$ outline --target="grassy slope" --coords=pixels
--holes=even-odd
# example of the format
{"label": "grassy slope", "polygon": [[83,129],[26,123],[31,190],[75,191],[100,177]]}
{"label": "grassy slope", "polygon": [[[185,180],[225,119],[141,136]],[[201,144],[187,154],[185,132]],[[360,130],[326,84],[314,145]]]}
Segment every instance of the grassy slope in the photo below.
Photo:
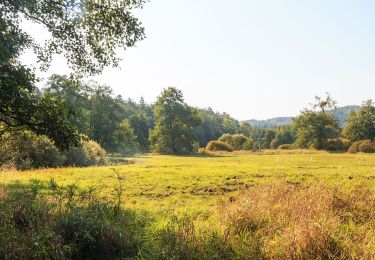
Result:
{"label": "grassy slope", "polygon": [[101,196],[111,198],[118,181],[117,172],[123,184],[124,190],[123,200],[126,207],[155,211],[172,209],[183,210],[187,209],[202,210],[206,212],[213,210],[220,200],[236,194],[240,190],[258,183],[286,181],[294,183],[317,182],[325,184],[351,186],[357,183],[365,182],[375,187],[375,155],[358,154],[354,155],[349,154],[309,153],[296,154],[286,151],[276,155],[272,151],[259,153],[238,153],[201,157],[149,155],[140,156],[134,159],[134,164],[115,166],[88,168],[47,169],[43,170],[19,172],[0,172],[0,184],[9,184],[17,181],[26,182],[35,179],[48,182],[52,177],[58,184],[66,185],[75,183],[82,187],[94,186],[100,192]]}

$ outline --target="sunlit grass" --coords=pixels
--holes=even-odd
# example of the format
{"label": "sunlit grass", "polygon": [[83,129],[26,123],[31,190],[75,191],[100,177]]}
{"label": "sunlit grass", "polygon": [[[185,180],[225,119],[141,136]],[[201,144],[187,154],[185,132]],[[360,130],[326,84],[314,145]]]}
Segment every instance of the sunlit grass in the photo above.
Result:
{"label": "sunlit grass", "polygon": [[239,191],[261,183],[272,183],[279,182],[302,183],[318,182],[333,186],[337,184],[350,186],[364,182],[372,186],[375,182],[375,155],[367,154],[342,154],[308,151],[288,151],[276,152],[271,150],[254,153],[249,152],[227,153],[220,153],[202,156],[141,155],[131,159],[134,163],[124,165],[100,167],[49,169],[30,171],[4,171],[0,173],[0,184],[8,184],[16,182],[26,183],[32,180],[39,180],[43,182],[49,182],[52,178],[60,185],[76,184],[83,188],[92,187],[96,189],[102,198],[112,198],[114,191],[120,181],[123,186],[123,206],[153,211],[168,210],[187,210],[212,211],[219,202],[237,194]]}

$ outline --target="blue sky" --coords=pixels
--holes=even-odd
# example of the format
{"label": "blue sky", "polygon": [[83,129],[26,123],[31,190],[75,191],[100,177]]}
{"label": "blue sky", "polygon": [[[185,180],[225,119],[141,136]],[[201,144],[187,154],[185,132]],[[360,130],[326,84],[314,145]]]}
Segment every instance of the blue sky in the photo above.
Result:
{"label": "blue sky", "polygon": [[[359,104],[366,99],[375,98],[375,1],[294,0],[257,0],[200,0],[152,0],[136,13],[145,26],[147,38],[135,47],[119,54],[123,59],[120,69],[107,68],[102,75],[94,77],[97,81],[112,86],[116,93],[138,100],[142,95],[147,102],[153,102],[162,89],[168,86],[175,86],[182,90],[186,101],[192,105],[202,107],[211,107],[216,110],[228,113],[240,120],[253,118],[262,119],[278,116],[295,115],[318,95],[330,92],[340,105]],[[66,73],[67,69],[62,59],[56,59],[51,69],[46,76],[52,73]],[[41,31],[37,27],[27,26],[29,30],[37,35]],[[30,54],[25,54],[24,59],[25,63],[33,63]]]}

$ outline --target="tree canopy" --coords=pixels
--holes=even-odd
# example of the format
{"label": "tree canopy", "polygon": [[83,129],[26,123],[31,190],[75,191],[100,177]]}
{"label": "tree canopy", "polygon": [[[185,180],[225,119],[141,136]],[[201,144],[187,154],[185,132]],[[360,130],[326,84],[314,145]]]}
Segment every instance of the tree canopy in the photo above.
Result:
{"label": "tree canopy", "polygon": [[200,125],[201,120],[196,109],[188,106],[184,101],[183,96],[181,91],[173,87],[169,87],[163,91],[161,95],[159,96],[154,108],[155,126],[151,133],[150,137],[152,149],[157,152],[177,154],[175,153],[188,153],[193,151],[193,142],[197,140],[194,134],[193,127]]}
{"label": "tree canopy", "polygon": [[[19,57],[25,49],[32,49],[37,55],[42,69],[47,69],[54,54],[62,54],[76,75],[91,75],[99,73],[106,66],[117,66],[119,62],[115,52],[118,47],[127,48],[135,45],[135,43],[144,38],[144,30],[137,18],[133,16],[131,11],[135,8],[143,7],[143,0],[124,1],[120,0],[103,1],[87,0],[58,0],[52,1],[26,0],[3,0],[0,4],[0,133],[22,129],[28,129],[38,134],[44,134],[51,138],[59,147],[64,148],[78,143],[79,137],[78,133],[68,120],[69,113],[63,103],[46,96],[42,97],[36,87],[37,77],[31,69],[21,64]],[[52,37],[42,46],[38,45],[29,34],[20,28],[20,24],[24,19],[43,25]]]}
{"label": "tree canopy", "polygon": [[375,139],[375,108],[373,100],[369,100],[364,102],[360,108],[357,112],[352,111],[346,121],[347,122],[343,132],[344,135],[353,141],[356,141],[368,139]]}
{"label": "tree canopy", "polygon": [[307,109],[303,110],[299,116],[293,120],[293,122],[296,132],[296,146],[303,148],[307,148],[311,147],[317,149],[323,149],[326,139],[337,137],[339,134],[339,126],[337,121],[329,110],[335,108],[336,103],[328,93],[325,98],[315,97],[315,104],[312,104],[312,109]]}

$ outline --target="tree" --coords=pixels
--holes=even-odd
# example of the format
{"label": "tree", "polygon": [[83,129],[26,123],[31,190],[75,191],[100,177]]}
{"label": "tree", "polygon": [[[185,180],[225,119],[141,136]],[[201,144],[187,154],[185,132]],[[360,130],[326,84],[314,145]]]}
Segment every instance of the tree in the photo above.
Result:
{"label": "tree", "polygon": [[195,138],[193,127],[194,127],[200,124],[200,120],[197,110],[190,107],[184,102],[183,95],[181,91],[173,87],[169,87],[162,92],[157,101],[154,108],[155,126],[150,135],[150,141],[153,151],[157,152],[174,154],[183,153],[189,153],[193,151]]}
{"label": "tree", "polygon": [[[28,129],[38,134],[44,134],[51,138],[62,149],[79,142],[79,135],[67,118],[69,114],[64,105],[57,101],[46,97],[41,97],[35,85],[37,80],[32,70],[21,64],[18,58],[24,49],[32,48],[39,58],[42,69],[47,69],[51,61],[53,54],[62,54],[67,60],[69,65],[77,75],[94,74],[100,73],[105,66],[118,66],[118,59],[115,54],[115,50],[119,47],[125,48],[134,46],[136,42],[144,38],[144,30],[139,21],[132,14],[131,10],[143,6],[143,0],[124,1],[120,0],[107,1],[85,0],[59,0],[53,1],[41,0],[2,0],[0,6],[0,134],[9,131]],[[45,46],[40,46],[25,32],[20,29],[20,22],[25,19],[43,25],[51,34],[51,39],[46,42]]]}
{"label": "tree", "polygon": [[368,139],[375,139],[375,108],[373,100],[369,100],[364,102],[360,108],[356,113],[352,111],[346,121],[346,124],[343,131],[344,136],[345,136],[353,141],[356,141]]}
{"label": "tree", "polygon": [[129,122],[131,126],[134,130],[134,133],[136,137],[136,140],[140,147],[141,151],[145,152],[148,150],[149,144],[149,130],[151,127],[149,120],[145,114],[143,113],[138,113],[131,115],[129,118]]}
{"label": "tree", "polygon": [[297,118],[293,119],[293,123],[296,133],[296,146],[303,148],[307,148],[311,147],[317,149],[323,149],[326,141],[328,139],[337,137],[339,134],[339,127],[337,121],[329,110],[330,110],[336,107],[336,103],[328,93],[325,98],[315,97],[316,103],[312,105],[312,109],[304,109],[301,113]]}
{"label": "tree", "polygon": [[276,149],[281,145],[286,144],[293,144],[295,140],[295,134],[291,125],[286,125],[276,129],[276,133],[275,137],[272,141],[269,148]]}

